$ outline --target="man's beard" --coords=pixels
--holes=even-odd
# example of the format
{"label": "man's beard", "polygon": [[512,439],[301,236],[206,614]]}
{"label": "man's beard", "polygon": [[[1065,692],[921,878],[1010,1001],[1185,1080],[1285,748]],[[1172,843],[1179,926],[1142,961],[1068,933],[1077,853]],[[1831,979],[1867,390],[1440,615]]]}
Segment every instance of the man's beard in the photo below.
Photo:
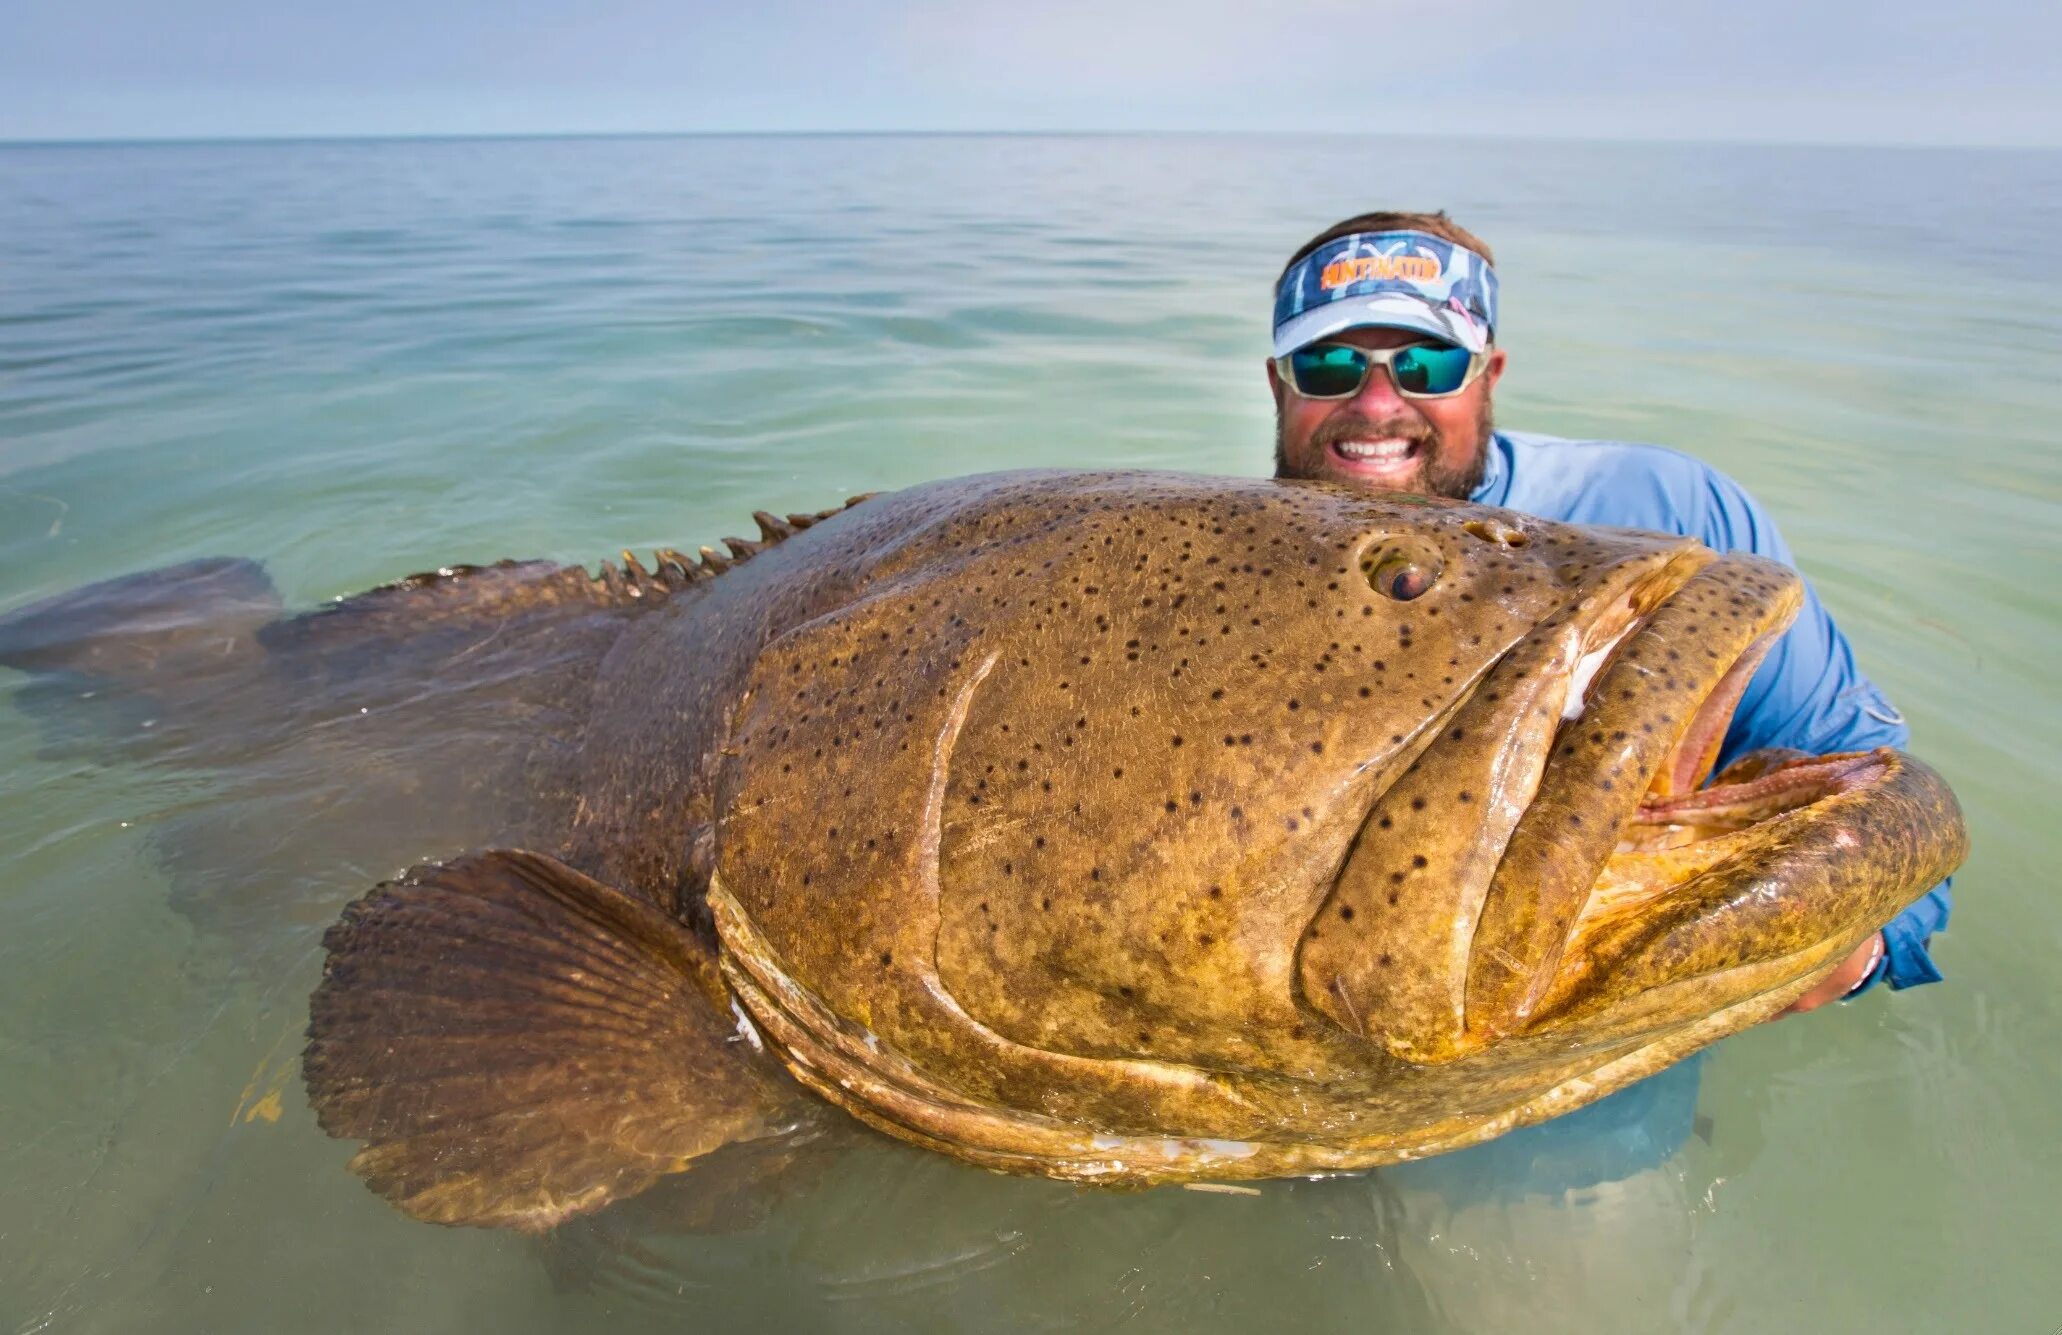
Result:
{"label": "man's beard", "polygon": [[[1408,491],[1466,501],[1481,483],[1486,472],[1488,447],[1494,430],[1492,402],[1485,393],[1475,425],[1476,447],[1468,461],[1455,469],[1444,466],[1434,448],[1438,435],[1420,419],[1380,422],[1358,415],[1328,419],[1313,435],[1310,447],[1320,455],[1328,453],[1332,445],[1345,440],[1395,438],[1412,442],[1418,447],[1421,467],[1417,482]],[[1278,408],[1276,418],[1275,476],[1282,479],[1304,475],[1291,471],[1282,437],[1282,419]]]}

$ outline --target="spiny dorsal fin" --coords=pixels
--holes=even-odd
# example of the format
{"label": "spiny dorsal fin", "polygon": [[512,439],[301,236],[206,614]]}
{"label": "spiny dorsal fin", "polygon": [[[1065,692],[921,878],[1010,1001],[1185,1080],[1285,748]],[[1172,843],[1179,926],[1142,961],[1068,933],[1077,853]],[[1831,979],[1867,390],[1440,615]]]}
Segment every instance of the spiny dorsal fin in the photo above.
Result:
{"label": "spiny dorsal fin", "polygon": [[355,594],[340,597],[310,613],[267,627],[264,637],[269,647],[280,648],[286,641],[345,634],[361,639],[383,633],[414,634],[430,623],[498,620],[545,606],[595,605],[594,581],[583,570],[542,561],[503,560],[489,565],[454,565],[422,572]]}
{"label": "spiny dorsal fin", "polygon": [[655,556],[660,574],[670,588],[680,588],[710,578],[708,572],[702,570],[694,558],[670,548],[656,549]]}
{"label": "spiny dorsal fin", "polygon": [[788,516],[785,521],[763,510],[753,514],[764,539],[723,538],[729,555],[702,546],[699,559],[671,548],[657,548],[649,570],[629,549],[621,552],[620,563],[605,560],[591,576],[577,566],[558,567],[547,562],[502,560],[489,565],[458,564],[415,574],[336,601],[324,614],[362,617],[389,614],[413,622],[425,617],[499,615],[525,605],[579,598],[608,608],[658,601],[679,590],[715,577],[783,540],[867,498],[863,496],[814,514]]}

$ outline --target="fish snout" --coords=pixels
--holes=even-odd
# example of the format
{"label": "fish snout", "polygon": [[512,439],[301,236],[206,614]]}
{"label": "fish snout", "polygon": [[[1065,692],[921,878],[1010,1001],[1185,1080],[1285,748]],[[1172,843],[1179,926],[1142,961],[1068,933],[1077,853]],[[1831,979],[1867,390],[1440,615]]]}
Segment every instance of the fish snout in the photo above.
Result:
{"label": "fish snout", "polygon": [[[1801,936],[1796,894],[1853,842],[1910,824],[1914,837],[1959,822],[1918,816],[1953,800],[1944,792],[1877,805],[1855,805],[1915,764],[1900,756],[1794,769],[1767,780],[1764,801],[1791,802],[1714,844],[1706,826],[1667,823],[1692,809],[1748,681],[1802,604],[1796,574],[1760,558],[1713,555],[1695,544],[1659,550],[1606,571],[1565,614],[1547,617],[1484,675],[1473,691],[1421,739],[1416,759],[1377,800],[1300,947],[1299,982],[1305,1004],[1404,1061],[1446,1063],[1506,1039],[1557,1025],[1592,1003],[1608,1008],[1708,968],[1721,939],[1745,962],[1821,948],[1830,954],[1880,903],[1884,921],[1908,900],[1906,881],[1946,855],[1913,853],[1910,864],[1840,873],[1845,915]],[[1751,882],[1750,899],[1779,899],[1787,934],[1773,933],[1770,919],[1717,911]],[[1687,935],[1706,943],[1698,962],[1660,963]],[[1818,842],[1808,854],[1794,839],[1807,821]],[[1634,966],[1651,937],[1660,955]],[[1951,853],[1958,834],[1934,840]]]}

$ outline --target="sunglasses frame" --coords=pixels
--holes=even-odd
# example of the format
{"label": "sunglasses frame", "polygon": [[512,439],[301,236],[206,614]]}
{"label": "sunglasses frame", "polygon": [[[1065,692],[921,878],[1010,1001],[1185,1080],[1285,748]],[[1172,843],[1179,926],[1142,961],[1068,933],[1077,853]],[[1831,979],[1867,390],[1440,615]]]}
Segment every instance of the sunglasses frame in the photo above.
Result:
{"label": "sunglasses frame", "polygon": [[[1392,386],[1400,397],[1416,400],[1433,400],[1453,397],[1462,393],[1481,375],[1487,364],[1487,357],[1482,353],[1471,352],[1469,364],[1461,382],[1452,390],[1440,393],[1405,391],[1397,381],[1392,363],[1399,355],[1424,347],[1450,348],[1455,345],[1428,340],[1385,349],[1372,349],[1324,338],[1276,359],[1278,375],[1285,386],[1299,397],[1314,401],[1336,401],[1356,397],[1364,388],[1378,365],[1389,377]],[[1365,358],[1365,365],[1360,379],[1350,391],[1334,395],[1317,395],[1305,393],[1296,383],[1290,360],[1298,353],[1330,347],[1348,348]]]}

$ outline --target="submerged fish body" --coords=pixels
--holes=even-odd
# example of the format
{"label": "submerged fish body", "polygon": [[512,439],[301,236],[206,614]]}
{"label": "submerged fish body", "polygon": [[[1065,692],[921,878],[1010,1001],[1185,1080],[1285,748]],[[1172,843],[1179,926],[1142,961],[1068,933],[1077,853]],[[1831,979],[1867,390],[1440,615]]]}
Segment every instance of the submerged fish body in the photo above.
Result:
{"label": "submerged fish body", "polygon": [[[526,740],[480,750],[467,791],[507,787],[528,852],[490,851],[419,869],[354,903],[329,936],[330,966],[315,999],[306,1073],[325,1128],[368,1142],[353,1166],[422,1218],[543,1228],[782,1123],[799,1082],[887,1133],[997,1169],[1107,1182],[1224,1179],[1359,1168],[1449,1150],[1582,1105],[1780,1009],[1961,859],[1966,838],[1951,794],[1932,771],[1898,752],[1801,759],[1705,788],[1734,702],[1801,597],[1791,571],[1676,537],[1559,525],[1480,507],[1307,484],[1153,474],[1008,473],[930,484],[816,517],[770,518],[726,556],[583,572],[516,566],[431,579],[259,629],[244,650],[208,652],[286,699],[335,677],[340,646],[377,639],[381,669],[507,679],[540,654],[553,668],[522,684]],[[46,672],[123,674],[120,598],[86,618],[58,603],[0,620],[0,660]],[[263,620],[238,584],[239,625]]]}

